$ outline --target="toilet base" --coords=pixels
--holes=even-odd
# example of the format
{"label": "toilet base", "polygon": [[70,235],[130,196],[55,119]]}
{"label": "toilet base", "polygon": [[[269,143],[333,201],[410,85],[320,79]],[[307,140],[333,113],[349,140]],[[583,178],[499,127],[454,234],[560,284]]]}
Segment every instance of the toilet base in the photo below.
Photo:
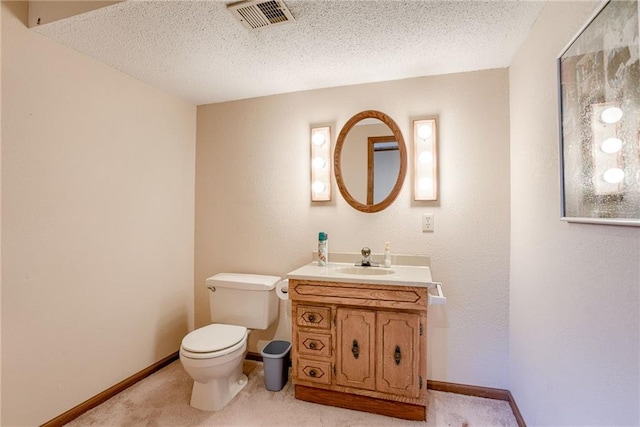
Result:
{"label": "toilet base", "polygon": [[218,378],[206,383],[202,383],[194,381],[190,405],[197,409],[207,411],[217,411],[221,409],[247,385],[248,381],[247,376],[242,373],[242,364],[241,362],[229,377]]}

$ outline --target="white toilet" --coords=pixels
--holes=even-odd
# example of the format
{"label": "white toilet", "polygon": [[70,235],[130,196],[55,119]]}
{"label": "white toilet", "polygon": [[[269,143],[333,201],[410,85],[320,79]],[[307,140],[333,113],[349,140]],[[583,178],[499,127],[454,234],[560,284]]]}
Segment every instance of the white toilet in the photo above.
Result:
{"label": "white toilet", "polygon": [[180,350],[180,360],[185,370],[194,380],[190,406],[201,410],[212,411],[221,410],[247,383],[247,377],[242,372],[243,361],[247,351],[247,340],[250,329],[266,329],[277,319],[279,302],[275,289],[280,277],[248,274],[220,273],[205,280],[209,291],[210,313],[213,324],[194,330],[183,338]]}

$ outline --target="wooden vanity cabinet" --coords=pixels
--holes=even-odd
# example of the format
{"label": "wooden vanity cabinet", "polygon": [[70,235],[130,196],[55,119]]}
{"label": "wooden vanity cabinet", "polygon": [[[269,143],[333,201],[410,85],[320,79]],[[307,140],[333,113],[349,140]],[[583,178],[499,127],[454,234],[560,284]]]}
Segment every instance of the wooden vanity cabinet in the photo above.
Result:
{"label": "wooden vanity cabinet", "polygon": [[296,398],[312,402],[382,414],[412,420],[426,420],[427,395],[426,390],[426,329],[427,289],[420,287],[298,280],[290,279],[289,293],[292,304],[292,348],[293,378]]}

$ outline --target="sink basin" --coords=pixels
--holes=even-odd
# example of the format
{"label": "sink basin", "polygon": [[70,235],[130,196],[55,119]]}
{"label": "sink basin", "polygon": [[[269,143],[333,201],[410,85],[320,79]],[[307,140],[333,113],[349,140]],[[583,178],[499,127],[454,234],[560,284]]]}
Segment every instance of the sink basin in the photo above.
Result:
{"label": "sink basin", "polygon": [[[423,287],[430,288],[434,286],[431,275],[430,268],[426,266],[394,264],[391,268],[377,267],[363,267],[350,262],[331,262],[324,266],[319,266],[317,261],[313,261],[287,274],[288,278],[293,280],[344,283],[368,284],[375,285],[389,285],[413,287]],[[354,254],[348,254],[351,258],[355,258]]]}
{"label": "sink basin", "polygon": [[395,270],[372,267],[368,267],[352,266],[350,267],[338,267],[333,270],[337,273],[356,275],[385,275],[394,274]]}

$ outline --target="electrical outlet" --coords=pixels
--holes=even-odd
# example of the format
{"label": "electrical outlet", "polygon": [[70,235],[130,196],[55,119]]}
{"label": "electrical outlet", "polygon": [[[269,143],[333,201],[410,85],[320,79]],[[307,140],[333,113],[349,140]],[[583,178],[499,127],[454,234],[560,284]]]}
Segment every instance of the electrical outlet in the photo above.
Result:
{"label": "electrical outlet", "polygon": [[433,232],[434,230],[434,214],[423,214],[422,217],[422,231],[425,232]]}

